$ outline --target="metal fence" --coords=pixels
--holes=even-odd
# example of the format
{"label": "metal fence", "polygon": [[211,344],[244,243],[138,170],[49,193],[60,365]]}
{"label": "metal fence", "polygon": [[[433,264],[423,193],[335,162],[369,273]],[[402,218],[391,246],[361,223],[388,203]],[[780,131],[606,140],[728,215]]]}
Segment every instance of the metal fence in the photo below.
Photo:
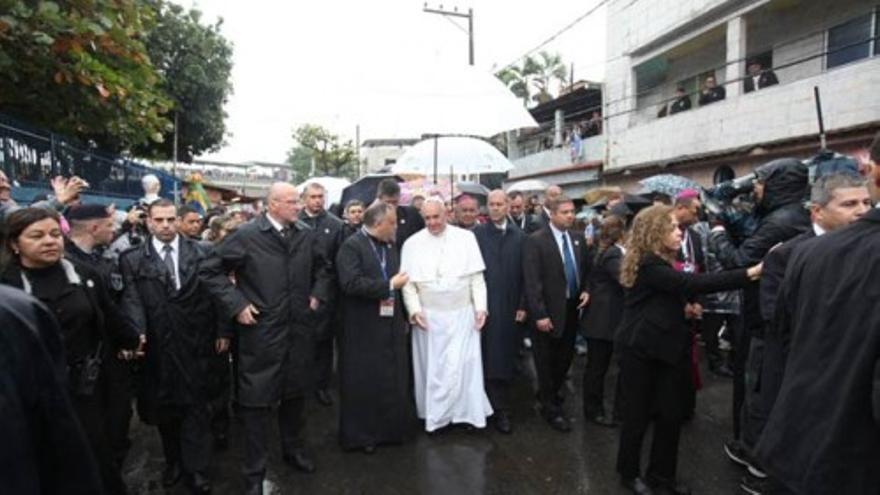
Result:
{"label": "metal fence", "polygon": [[36,128],[0,113],[0,167],[16,185],[19,193],[15,199],[20,202],[30,202],[34,195],[51,191],[50,179],[59,175],[67,177],[75,175],[86,180],[91,187],[84,191],[85,195],[119,203],[128,203],[136,200],[143,195],[141,179],[144,175],[153,174],[160,179],[162,196],[173,199],[173,191],[181,189],[182,181],[169,174],[117,155],[105,153],[93,146],[81,143],[68,137]]}

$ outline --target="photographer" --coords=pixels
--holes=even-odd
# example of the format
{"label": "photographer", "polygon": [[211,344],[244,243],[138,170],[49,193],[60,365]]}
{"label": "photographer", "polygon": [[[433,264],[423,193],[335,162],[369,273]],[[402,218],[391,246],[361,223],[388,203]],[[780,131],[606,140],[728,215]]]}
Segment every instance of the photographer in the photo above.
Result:
{"label": "photographer", "polygon": [[[760,262],[773,247],[809,229],[811,225],[809,216],[803,205],[808,193],[808,168],[798,160],[787,158],[773,161],[759,168],[754,183],[755,215],[756,225],[755,231],[738,245],[734,245],[724,226],[715,226],[710,235],[710,246],[720,263],[727,269],[751,266]],[[747,380],[756,377],[760,369],[763,352],[763,322],[760,311],[758,283],[754,283],[744,290],[742,314],[744,323],[735,342],[734,373],[734,440],[725,444],[725,452],[732,461],[749,468],[749,472],[762,478],[763,474],[752,459],[749,450],[757,440],[757,433],[749,424],[747,411],[749,400],[757,391],[754,383],[745,384]]]}

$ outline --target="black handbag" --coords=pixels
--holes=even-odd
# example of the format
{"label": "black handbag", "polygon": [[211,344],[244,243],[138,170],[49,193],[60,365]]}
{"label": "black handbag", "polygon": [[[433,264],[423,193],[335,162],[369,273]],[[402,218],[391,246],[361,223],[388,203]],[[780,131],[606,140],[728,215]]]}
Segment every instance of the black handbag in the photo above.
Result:
{"label": "black handbag", "polygon": [[96,386],[100,375],[102,361],[102,342],[99,342],[94,354],[88,355],[83,359],[71,365],[69,375],[71,392],[75,395],[85,397],[90,397],[94,395]]}

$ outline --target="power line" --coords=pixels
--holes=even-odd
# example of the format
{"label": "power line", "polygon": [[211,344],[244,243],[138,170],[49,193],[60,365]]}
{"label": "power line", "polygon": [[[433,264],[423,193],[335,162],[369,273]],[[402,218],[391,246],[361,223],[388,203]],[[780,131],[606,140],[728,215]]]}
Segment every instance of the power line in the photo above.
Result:
{"label": "power line", "polygon": [[511,62],[504,66],[498,70],[503,70],[513,66],[522,59],[530,55],[555,40],[561,35],[575,26],[591,15],[600,8],[607,4],[611,0],[602,0],[589,10],[561,29],[557,31],[541,43],[519,56]]}

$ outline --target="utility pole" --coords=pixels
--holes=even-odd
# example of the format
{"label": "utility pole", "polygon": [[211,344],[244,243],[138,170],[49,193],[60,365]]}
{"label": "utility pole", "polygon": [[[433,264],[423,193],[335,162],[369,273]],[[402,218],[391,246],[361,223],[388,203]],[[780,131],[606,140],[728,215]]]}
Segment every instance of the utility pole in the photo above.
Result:
{"label": "utility pole", "polygon": [[444,10],[442,3],[437,9],[429,8],[427,2],[424,5],[423,12],[442,15],[449,17],[454,17],[465,18],[468,20],[469,52],[469,65],[474,66],[474,18],[473,9],[469,7],[467,14],[458,11],[458,7],[454,7],[452,11]]}
{"label": "utility pole", "polygon": [[174,118],[173,152],[173,170],[172,174],[174,178],[174,186],[173,190],[174,202],[175,206],[180,206],[180,198],[178,188],[178,184],[180,180],[177,175],[178,173],[178,125],[179,121],[178,117],[178,113],[175,109]]}

